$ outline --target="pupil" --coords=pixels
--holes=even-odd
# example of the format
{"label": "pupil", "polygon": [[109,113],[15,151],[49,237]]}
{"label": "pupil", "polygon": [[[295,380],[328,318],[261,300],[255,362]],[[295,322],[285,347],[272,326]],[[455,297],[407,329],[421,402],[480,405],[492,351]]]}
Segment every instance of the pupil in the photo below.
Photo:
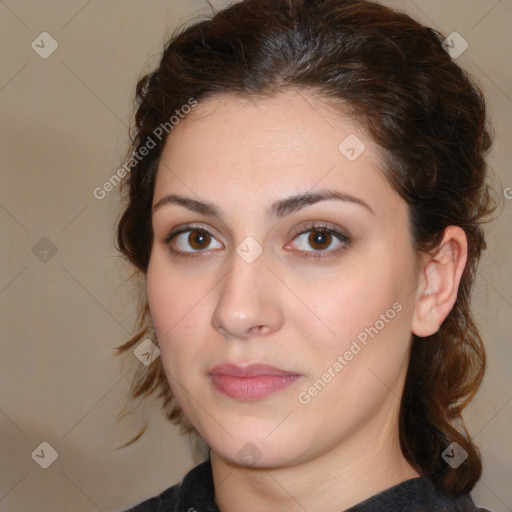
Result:
{"label": "pupil", "polygon": [[208,245],[209,243],[209,235],[205,233],[196,231],[195,232],[191,232],[189,236],[189,243],[192,248],[197,249],[201,249]]}
{"label": "pupil", "polygon": [[319,231],[315,231],[310,234],[309,241],[311,245],[315,248],[320,249],[324,249],[330,245],[330,241],[331,235],[328,233]]}

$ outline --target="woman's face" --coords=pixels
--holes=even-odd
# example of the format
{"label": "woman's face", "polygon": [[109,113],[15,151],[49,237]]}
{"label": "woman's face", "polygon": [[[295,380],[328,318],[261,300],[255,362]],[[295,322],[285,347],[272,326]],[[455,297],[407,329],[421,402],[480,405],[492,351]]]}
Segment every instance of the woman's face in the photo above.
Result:
{"label": "woman's face", "polygon": [[294,465],[342,448],[362,450],[395,430],[408,357],[418,278],[406,203],[394,192],[381,173],[382,159],[368,135],[353,121],[308,94],[289,91],[269,99],[245,99],[223,96],[201,103],[169,135],[158,170],[153,203],[154,240],[147,277],[147,293],[164,365],[172,391],[190,421],[217,454],[233,463],[265,467]]}

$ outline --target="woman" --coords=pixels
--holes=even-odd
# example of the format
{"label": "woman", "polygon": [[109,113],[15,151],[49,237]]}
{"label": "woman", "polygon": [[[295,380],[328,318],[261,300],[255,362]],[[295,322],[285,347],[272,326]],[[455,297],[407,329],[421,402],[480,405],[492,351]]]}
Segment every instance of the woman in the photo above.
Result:
{"label": "woman", "polygon": [[132,389],[134,398],[160,391],[168,418],[207,441],[209,459],[186,475],[182,483],[131,509],[135,511],[284,510],[333,511],[476,511],[469,493],[481,475],[480,456],[462,422],[461,412],[477,391],[483,375],[486,355],[468,303],[477,264],[485,243],[481,225],[492,210],[483,156],[491,145],[482,94],[444,50],[442,36],[405,15],[366,0],[244,0],[176,34],[167,45],[157,70],[141,79],[137,87],[138,107],[131,170],[125,181],[130,195],[118,227],[118,247],[145,279],[147,298],[141,305],[141,329],[119,352],[131,351],[150,335],[162,354],[151,365],[139,368]]}

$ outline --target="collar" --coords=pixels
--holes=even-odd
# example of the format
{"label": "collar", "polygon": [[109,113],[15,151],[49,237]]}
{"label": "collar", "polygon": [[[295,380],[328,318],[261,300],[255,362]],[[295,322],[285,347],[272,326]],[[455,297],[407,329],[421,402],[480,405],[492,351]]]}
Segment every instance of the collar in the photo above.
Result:
{"label": "collar", "polygon": [[[404,481],[373,496],[350,508],[345,512],[387,512],[391,510],[395,512],[430,512],[434,511],[451,512],[476,512],[486,510],[477,508],[469,495],[449,496],[438,491],[428,476],[423,476]],[[181,484],[172,488],[176,493],[176,504],[173,512],[220,512],[215,502],[214,488],[211,464],[209,459],[191,470],[184,478]]]}

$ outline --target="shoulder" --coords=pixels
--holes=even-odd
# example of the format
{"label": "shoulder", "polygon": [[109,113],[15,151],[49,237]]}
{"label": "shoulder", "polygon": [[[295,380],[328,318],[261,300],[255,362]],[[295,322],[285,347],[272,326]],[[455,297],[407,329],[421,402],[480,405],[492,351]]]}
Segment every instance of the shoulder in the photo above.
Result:
{"label": "shoulder", "polygon": [[179,493],[180,484],[176,484],[155,497],[146,500],[124,512],[171,512],[175,510],[177,502],[177,497]]}
{"label": "shoulder", "polygon": [[378,512],[390,510],[398,512],[490,512],[485,509],[477,507],[469,494],[451,496],[443,493],[437,489],[431,480],[428,477],[424,476],[405,481],[378,494],[349,509],[347,512]]}
{"label": "shoulder", "polygon": [[[441,493],[427,477],[420,477],[405,481],[378,494],[350,508],[347,512],[379,512],[392,510],[398,512],[491,512],[486,509],[477,507],[469,494],[454,496],[449,496]],[[142,502],[124,512],[187,512],[191,510],[197,510],[207,512],[218,512],[214,497],[214,488],[210,462],[209,460],[193,468],[184,478],[181,483],[167,489],[159,495]]]}
{"label": "shoulder", "polygon": [[454,512],[491,512],[487,509],[477,507],[470,496],[471,495],[465,494],[467,495],[462,495],[453,499],[455,509],[453,508]]}

